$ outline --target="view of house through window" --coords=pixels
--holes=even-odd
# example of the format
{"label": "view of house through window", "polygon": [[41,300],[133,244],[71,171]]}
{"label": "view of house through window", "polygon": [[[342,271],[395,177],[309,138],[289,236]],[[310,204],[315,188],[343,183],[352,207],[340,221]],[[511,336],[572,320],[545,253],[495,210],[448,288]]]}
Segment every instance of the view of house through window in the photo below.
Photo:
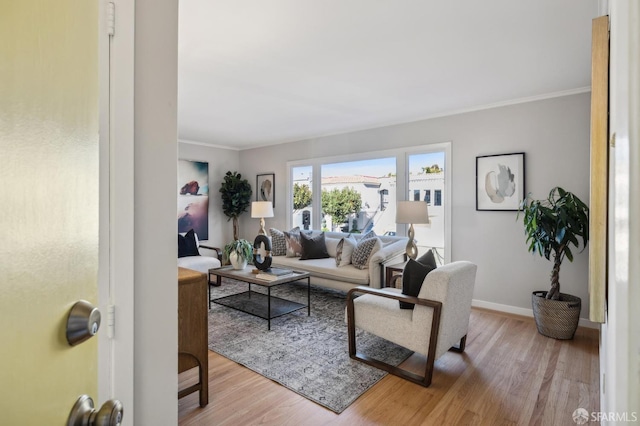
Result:
{"label": "view of house through window", "polygon": [[[444,255],[445,235],[444,207],[442,201],[442,194],[445,189],[444,168],[445,156],[443,152],[408,155],[409,174],[408,189],[410,195],[422,192],[422,200],[427,203],[429,212],[430,224],[414,224],[416,243],[421,254],[429,249],[434,249],[437,259],[442,260]],[[421,200],[414,197],[413,200]],[[430,195],[433,194],[433,201]]]}
{"label": "view of house through window", "polygon": [[[322,211],[322,229],[336,231],[363,233],[373,230],[379,235],[396,232],[395,217],[395,199],[396,157],[328,164],[321,165]],[[389,208],[389,204],[393,204],[393,208]]]}
{"label": "view of house through window", "polygon": [[[314,167],[310,165],[292,165],[290,169],[290,193],[292,197],[292,226],[298,226],[302,229],[317,229],[357,233],[365,233],[372,230],[379,235],[402,235],[406,232],[404,225],[395,225],[396,200],[410,200],[428,203],[431,224],[414,224],[417,245],[421,254],[432,248],[436,250],[436,257],[440,262],[444,262],[445,234],[445,172],[445,151],[434,152],[403,154],[372,159],[335,162],[321,162],[316,169],[320,182],[319,189],[321,193],[318,199],[314,199]],[[406,170],[407,179],[398,184],[397,164],[402,164],[401,170]],[[314,209],[320,211],[318,217],[314,217]],[[404,189],[401,194],[397,192],[399,187]]]}

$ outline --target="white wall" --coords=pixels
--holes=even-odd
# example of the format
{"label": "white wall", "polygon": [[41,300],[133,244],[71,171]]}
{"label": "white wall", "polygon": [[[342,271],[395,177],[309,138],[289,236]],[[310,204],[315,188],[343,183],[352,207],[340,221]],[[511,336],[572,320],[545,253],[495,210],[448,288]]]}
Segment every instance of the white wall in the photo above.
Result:
{"label": "white wall", "polygon": [[[223,248],[226,243],[230,242],[233,238],[233,229],[232,224],[222,212],[222,200],[219,191],[222,181],[227,171],[238,171],[239,167],[239,151],[214,147],[209,147],[198,144],[186,142],[178,142],[178,158],[184,160],[191,160],[205,162],[209,162],[209,237],[208,244],[216,247]],[[255,174],[245,176],[251,184],[253,189],[255,185]]]}
{"label": "white wall", "polygon": [[[257,173],[276,172],[276,217],[267,220],[267,226],[284,228],[286,224],[286,161],[381,150],[393,147],[413,146],[452,141],[452,260],[468,260],[479,264],[474,299],[531,310],[531,291],[548,289],[552,263],[527,253],[522,223],[516,220],[515,212],[479,212],[475,210],[475,157],[481,155],[517,152],[526,152],[526,190],[538,198],[546,197],[552,187],[558,185],[577,194],[583,201],[588,202],[589,190],[589,143],[590,93],[584,93],[404,124],[241,151],[240,158],[241,172],[246,174],[251,183]],[[572,262],[564,261],[560,276],[561,290],[583,298],[582,318],[588,317],[587,290],[588,259],[586,250]],[[254,220],[246,214],[241,220],[243,237],[252,239],[254,234],[245,232],[255,228]]]}
{"label": "white wall", "polygon": [[125,423],[133,425],[162,425],[177,424],[177,348],[178,344],[177,295],[176,195],[175,191],[177,176],[177,50],[178,0],[135,0],[135,122],[134,136],[135,180],[134,259],[135,263],[134,280],[135,320],[134,386],[135,410],[134,418],[128,418],[125,410]]}

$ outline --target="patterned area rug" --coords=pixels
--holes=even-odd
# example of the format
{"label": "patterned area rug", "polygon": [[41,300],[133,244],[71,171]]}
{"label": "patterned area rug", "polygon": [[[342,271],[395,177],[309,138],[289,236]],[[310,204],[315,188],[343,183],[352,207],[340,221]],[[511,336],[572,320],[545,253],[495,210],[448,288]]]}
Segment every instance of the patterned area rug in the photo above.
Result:
{"label": "patterned area rug", "polygon": [[[217,353],[242,365],[339,414],[387,373],[349,358],[348,351],[347,329],[345,321],[345,293],[311,286],[311,316],[307,316],[306,308],[271,320],[271,331],[267,330],[267,320],[214,303],[209,312],[209,348]],[[410,355],[410,351],[357,329],[358,349],[379,359],[398,365]],[[306,279],[304,283],[286,284],[272,288],[271,295],[307,305]],[[220,287],[212,287],[212,299],[243,292],[248,289],[248,284],[224,278]],[[252,285],[252,291],[267,293],[263,287]]]}

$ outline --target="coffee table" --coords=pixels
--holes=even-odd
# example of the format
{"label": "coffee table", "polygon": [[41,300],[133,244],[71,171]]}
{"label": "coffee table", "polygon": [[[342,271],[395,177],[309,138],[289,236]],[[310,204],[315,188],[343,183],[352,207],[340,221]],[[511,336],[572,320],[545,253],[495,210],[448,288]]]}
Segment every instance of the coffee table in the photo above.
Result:
{"label": "coffee table", "polygon": [[[248,283],[248,291],[211,300],[211,290],[209,286],[209,309],[212,302],[238,310],[267,320],[268,330],[270,330],[271,319],[281,316],[306,307],[310,316],[310,273],[295,271],[291,274],[269,281],[257,278],[252,272],[252,268],[248,267],[243,270],[235,270],[231,266],[226,267],[209,269],[209,283],[213,281],[211,276],[215,276],[217,285],[221,285],[221,278],[224,277]],[[307,279],[307,305],[302,304],[277,297],[271,295],[271,288],[276,286],[295,282],[303,279]],[[267,288],[267,295],[251,290],[251,285],[258,285]]]}

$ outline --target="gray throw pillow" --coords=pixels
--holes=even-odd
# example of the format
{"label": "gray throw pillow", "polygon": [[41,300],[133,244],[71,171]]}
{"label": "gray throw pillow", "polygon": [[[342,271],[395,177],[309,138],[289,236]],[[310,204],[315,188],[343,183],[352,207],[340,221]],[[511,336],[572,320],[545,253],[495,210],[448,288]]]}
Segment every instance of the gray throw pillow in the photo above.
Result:
{"label": "gray throw pillow", "polygon": [[359,269],[368,269],[369,265],[369,259],[371,255],[381,248],[382,244],[380,239],[376,237],[372,237],[374,238],[369,238],[359,241],[353,252],[351,260],[353,266]]}
{"label": "gray throw pillow", "polygon": [[370,231],[363,235],[361,237],[359,241],[361,242],[367,239],[377,237],[376,233],[372,230],[370,230]]}
{"label": "gray throw pillow", "polygon": [[300,233],[300,239],[302,250],[300,260],[317,259],[328,258],[330,257],[328,253],[325,241],[325,236],[323,232],[315,236],[310,236],[312,234]]}
{"label": "gray throw pillow", "polygon": [[418,262],[424,265],[430,266],[433,270],[437,267],[437,263],[436,262],[435,257],[431,249],[430,249],[423,255],[417,259],[415,260]]}
{"label": "gray throw pillow", "polygon": [[286,243],[285,236],[283,232],[279,230],[274,228],[270,228],[269,232],[272,238],[272,245],[271,256],[282,256],[286,255]]}

